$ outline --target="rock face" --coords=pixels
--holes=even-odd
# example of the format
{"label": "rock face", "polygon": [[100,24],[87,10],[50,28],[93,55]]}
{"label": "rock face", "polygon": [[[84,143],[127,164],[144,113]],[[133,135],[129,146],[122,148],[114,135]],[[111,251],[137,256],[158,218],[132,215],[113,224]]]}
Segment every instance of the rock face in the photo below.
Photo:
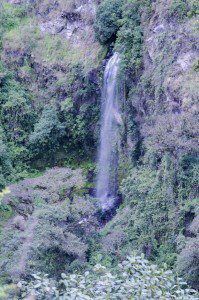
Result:
{"label": "rock face", "polygon": [[182,53],[182,54],[178,56],[177,62],[180,66],[182,70],[182,71],[186,71],[190,70],[192,66],[194,61],[198,58],[198,53],[197,51],[193,52],[194,51],[190,51],[188,52]]}
{"label": "rock face", "polygon": [[73,3],[75,4],[69,3],[65,4],[59,1],[54,2],[50,1],[47,6],[44,1],[39,2],[39,4],[36,4],[36,12],[38,16],[38,26],[42,32],[47,32],[53,35],[60,34],[64,38],[73,42],[78,43],[81,38],[82,37],[92,32],[92,24],[94,20],[95,16],[95,5],[93,1],[85,0],[87,1],[77,1]]}
{"label": "rock face", "polygon": [[[162,89],[162,93],[161,97],[163,102],[167,105],[167,109],[173,112],[178,111],[185,111],[194,109],[194,107],[192,99],[195,98],[196,88],[198,84],[198,75],[193,78],[192,73],[194,75],[193,66],[199,56],[199,50],[197,40],[197,18],[185,19],[184,21],[180,21],[169,14],[170,9],[172,2],[162,0],[164,1],[155,1],[153,8],[154,11],[147,27],[145,20],[143,20],[143,24],[145,39],[145,45],[146,49],[144,61],[145,70],[143,76],[150,77],[152,78],[152,84],[155,86],[159,85]],[[189,91],[185,88],[187,81],[191,82],[190,86],[192,87]]]}
{"label": "rock face", "polygon": [[[63,39],[70,41],[70,45],[76,49],[80,47],[83,51],[85,45],[90,46],[95,44],[93,32],[93,24],[95,17],[96,5],[94,1],[89,0],[79,1],[81,0],[73,1],[68,1],[64,2],[59,0],[55,1],[51,0],[47,1],[41,0],[43,1],[33,0],[35,1],[19,0],[6,0],[10,3],[17,6],[21,4],[28,3],[29,7],[33,14],[36,18],[36,25],[40,30],[44,34],[48,33],[54,36],[59,36]],[[95,48],[96,52],[95,55],[97,55],[97,48]]]}
{"label": "rock face", "polygon": [[[161,156],[168,142],[166,137],[170,136],[169,129],[174,127],[173,134],[173,141],[177,141],[175,148],[177,153],[180,148],[184,148],[183,141],[178,144],[178,137],[183,135],[182,130],[184,130],[182,124],[186,123],[188,132],[187,137],[195,136],[192,142],[187,142],[188,148],[192,143],[194,152],[198,146],[196,130],[197,124],[198,99],[199,95],[198,91],[199,81],[198,73],[195,71],[194,66],[198,61],[199,54],[197,26],[198,22],[196,16],[189,18],[185,15],[181,20],[177,15],[177,12],[171,14],[173,1],[162,1],[153,1],[149,17],[144,12],[141,21],[144,37],[144,49],[142,70],[129,81],[129,87],[133,89],[130,98],[135,114],[135,118],[141,129],[141,135],[143,135],[146,143],[151,148],[161,140],[166,140],[165,147],[160,146],[159,151]],[[128,144],[132,150],[136,144],[127,136]],[[168,129],[163,123],[163,119],[167,119]],[[158,136],[156,143],[153,138],[158,131]],[[148,142],[150,139],[150,146]]]}
{"label": "rock face", "polygon": [[14,4],[22,4],[24,2],[21,0],[8,0],[9,3]]}

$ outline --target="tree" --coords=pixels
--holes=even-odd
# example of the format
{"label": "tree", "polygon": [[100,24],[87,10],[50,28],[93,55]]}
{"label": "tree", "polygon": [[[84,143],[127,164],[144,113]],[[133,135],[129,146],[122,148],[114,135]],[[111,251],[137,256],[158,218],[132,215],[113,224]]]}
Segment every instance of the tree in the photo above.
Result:
{"label": "tree", "polygon": [[10,178],[12,173],[13,172],[11,160],[10,158],[8,149],[6,143],[4,132],[2,127],[0,123],[0,190],[5,187],[6,183],[6,178],[7,180],[9,176]]}
{"label": "tree", "polygon": [[119,29],[119,25],[118,21],[122,16],[122,2],[124,1],[118,0],[104,0],[99,6],[97,11],[95,25],[94,24],[95,35],[97,39],[101,44],[105,44],[112,40],[114,40],[116,37],[117,30]]}
{"label": "tree", "polygon": [[50,105],[46,105],[43,110],[42,114],[38,122],[36,123],[34,127],[34,131],[30,134],[29,140],[32,148],[36,153],[41,153],[45,150],[52,152],[54,152],[57,147],[58,147],[60,139],[63,136],[64,132],[64,127],[59,120],[58,115],[56,108]]}

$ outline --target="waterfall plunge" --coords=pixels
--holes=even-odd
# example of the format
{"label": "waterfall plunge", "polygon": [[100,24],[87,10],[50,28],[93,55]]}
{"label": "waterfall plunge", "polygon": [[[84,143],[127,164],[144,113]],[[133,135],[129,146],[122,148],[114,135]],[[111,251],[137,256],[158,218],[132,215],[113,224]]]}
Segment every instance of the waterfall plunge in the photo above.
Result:
{"label": "waterfall plunge", "polygon": [[119,56],[116,52],[109,60],[104,73],[103,83],[102,100],[102,110],[101,131],[100,138],[99,159],[98,164],[99,170],[97,178],[97,191],[96,195],[99,200],[99,205],[103,211],[107,211],[112,209],[116,200],[117,190],[117,147],[119,136],[119,124],[121,124],[121,117],[119,112],[118,93],[117,77],[119,65]]}

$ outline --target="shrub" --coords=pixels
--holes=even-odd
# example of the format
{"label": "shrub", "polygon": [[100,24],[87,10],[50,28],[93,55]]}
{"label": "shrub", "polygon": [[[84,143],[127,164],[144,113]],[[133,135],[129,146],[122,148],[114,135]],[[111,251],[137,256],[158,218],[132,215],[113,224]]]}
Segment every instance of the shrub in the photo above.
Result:
{"label": "shrub", "polygon": [[[144,123],[142,132],[145,139],[145,144],[148,149],[155,151],[161,156],[166,152],[167,152],[176,157],[197,153],[198,149],[198,132],[197,128],[198,120],[198,114],[190,113],[187,112],[179,114],[169,113],[157,116],[154,119],[150,117],[150,123]],[[165,124],[165,117],[168,120]]]}
{"label": "shrub", "polygon": [[11,77],[6,80],[4,85],[3,85],[1,97],[2,104],[0,109],[1,115],[1,119],[5,129],[7,136],[9,140],[11,139],[19,144],[20,142],[24,142],[24,139],[27,139],[28,130],[29,132],[32,128],[32,126],[34,119],[34,112],[32,112],[31,102],[31,98],[28,92],[21,84]]}
{"label": "shrub", "polygon": [[96,210],[91,200],[85,196],[79,197],[76,193],[83,194],[85,184],[85,180],[81,170],[73,170],[65,168],[55,168],[48,171],[42,176],[35,178],[25,180],[17,184],[9,186],[11,193],[5,195],[0,204],[0,219],[6,220],[10,217],[12,212],[15,214],[14,218],[9,222],[9,226],[5,226],[2,230],[0,244],[1,253],[0,258],[0,275],[5,276],[11,274],[13,280],[22,275],[30,274],[31,270],[49,272],[54,275],[66,270],[71,270],[82,269],[86,260],[88,245],[88,238],[96,229],[98,222],[95,215]]}
{"label": "shrub", "polygon": [[13,171],[12,166],[12,164],[9,151],[8,150],[8,146],[6,142],[5,135],[2,127],[0,123],[0,190],[5,187],[6,183],[10,176],[12,171]]}
{"label": "shrub", "polygon": [[177,262],[178,266],[178,270],[191,286],[192,286],[198,290],[199,288],[199,235],[196,236],[198,237],[188,239],[187,242],[186,246],[183,250],[178,257],[178,261]]}
{"label": "shrub", "polygon": [[7,220],[12,216],[13,212],[10,206],[9,206],[5,204],[0,202],[0,223],[1,221],[5,221]]}
{"label": "shrub", "polygon": [[3,3],[1,5],[0,22],[3,20],[3,28],[8,31],[19,25],[21,20],[24,16],[25,15],[27,10],[27,6],[25,5],[15,6],[9,3],[6,3],[4,0]]}
{"label": "shrub", "polygon": [[30,205],[34,204],[35,199],[40,199],[45,203],[55,203],[60,201],[68,197],[73,197],[75,189],[83,190],[85,183],[85,179],[82,175],[81,170],[73,170],[66,168],[53,168],[44,173],[44,175],[39,177],[30,179],[26,179],[22,181],[18,184],[14,184],[10,186],[11,193],[4,195],[3,199],[6,203],[10,205],[20,214],[25,213],[25,211],[21,211],[20,208],[22,204],[26,204],[24,208],[28,208]]}
{"label": "shrub", "polygon": [[142,63],[142,54],[143,34],[141,24],[141,5],[143,4],[138,1],[126,1],[123,7],[122,17],[119,21],[120,27],[118,31],[116,44],[116,48],[122,49],[122,61],[125,68],[129,68],[134,71],[140,68]]}
{"label": "shrub", "polygon": [[114,40],[116,37],[117,30],[119,29],[119,25],[118,20],[121,18],[122,14],[122,2],[124,1],[118,0],[104,0],[99,6],[97,10],[96,19],[94,26],[95,34],[95,35],[97,39],[101,44],[105,44],[112,40]]}
{"label": "shrub", "polygon": [[[112,240],[111,253],[123,256],[130,249],[139,249],[140,252],[144,252],[147,257],[160,263],[164,261],[172,267],[177,257],[177,236],[185,226],[186,218],[186,213],[191,211],[188,207],[186,212],[184,208],[188,201],[193,204],[193,200],[197,195],[197,180],[198,168],[197,161],[190,157],[181,161],[177,169],[175,164],[169,155],[165,155],[157,170],[153,164],[149,167],[150,162],[142,166],[133,168],[129,176],[121,183],[121,190],[125,200],[124,205],[119,209],[117,214],[106,226],[103,231],[107,241],[110,234]],[[117,236],[120,232],[121,227],[123,230],[122,240],[118,240]],[[114,242],[118,246],[114,250]]]}
{"label": "shrub", "polygon": [[[178,270],[182,276],[186,279],[189,284],[196,289],[199,290],[199,209],[198,205],[197,205],[196,214],[194,215],[196,215],[192,222],[189,226],[188,229],[189,237],[186,238],[186,245],[185,247],[178,256],[177,265],[178,266]],[[195,199],[197,204],[199,200],[199,198]]]}
{"label": "shrub", "polygon": [[34,149],[38,151],[49,150],[53,152],[58,145],[60,138],[63,136],[64,132],[64,128],[62,124],[60,122],[58,118],[58,114],[55,108],[49,105],[46,105],[43,110],[40,120],[35,124],[34,128],[34,132],[31,133],[30,138],[30,142]]}
{"label": "shrub", "polygon": [[[35,50],[36,59],[41,62],[41,60],[46,63],[51,66],[58,63],[64,64],[68,65],[72,59],[73,57],[71,52],[71,56],[69,53],[70,49],[69,49],[67,41],[62,40],[59,36],[53,36],[49,34],[45,34],[43,38],[38,41],[37,46]],[[69,56],[70,56],[70,60],[69,61]]]}
{"label": "shrub", "polygon": [[173,0],[169,8],[169,11],[168,16],[172,18],[174,18],[180,21],[180,20],[184,20],[182,19],[187,16],[188,9],[188,5],[186,0]]}
{"label": "shrub", "polygon": [[188,17],[190,18],[194,16],[197,16],[199,13],[199,4],[197,0],[189,0],[188,2],[189,10],[187,14]]}
{"label": "shrub", "polygon": [[195,71],[199,71],[199,59],[198,59],[194,62],[193,67],[193,68]]}
{"label": "shrub", "polygon": [[[50,19],[54,18],[51,12],[52,7],[57,15],[62,14],[64,9],[69,9],[71,13],[77,8],[73,5],[82,5],[81,1],[65,1],[59,0],[55,8],[50,1],[43,1],[39,5],[38,0],[28,6],[29,1],[21,1],[20,5],[11,4],[3,0],[0,11],[0,49],[2,62],[0,62],[0,116],[6,139],[2,142],[9,150],[9,160],[13,168],[11,172],[13,180],[23,179],[36,168],[44,170],[48,166],[69,164],[77,160],[81,162],[92,155],[95,148],[95,127],[98,120],[97,99],[99,92],[97,78],[97,70],[90,72],[100,65],[97,57],[101,47],[94,39],[91,25],[88,20],[84,20],[87,25],[73,34],[78,36],[79,43],[70,43],[58,33],[54,35],[46,32],[41,32],[37,18],[39,11],[43,17],[48,15]],[[9,183],[10,179],[5,174],[4,167],[0,165],[0,186],[2,187]],[[60,107],[63,99],[71,99],[71,103],[75,105],[69,109],[65,106]],[[52,110],[45,107],[46,103],[53,103]],[[78,76],[73,75],[77,65],[81,67],[77,70]],[[74,13],[81,18],[84,8],[80,13]],[[89,11],[89,15],[94,13]]]}
{"label": "shrub", "polygon": [[192,300],[197,299],[196,292],[186,287],[186,283],[182,279],[177,277],[170,271],[163,269],[159,269],[154,265],[152,265],[142,257],[132,255],[122,262],[115,271],[110,271],[98,263],[91,272],[87,271],[84,275],[74,274],[71,275],[61,274],[62,279],[58,283],[48,279],[47,275],[34,274],[31,282],[22,281],[18,283],[22,297],[24,298],[28,295],[33,295],[37,296],[37,299],[46,299],[50,297],[53,299],[75,299],[80,300],[85,299],[94,299],[98,300],[113,299],[174,299]]}
{"label": "shrub", "polygon": [[14,298],[14,294],[16,294],[17,290],[17,289],[16,285],[11,284],[9,285],[1,285],[0,283],[0,300],[12,299]]}

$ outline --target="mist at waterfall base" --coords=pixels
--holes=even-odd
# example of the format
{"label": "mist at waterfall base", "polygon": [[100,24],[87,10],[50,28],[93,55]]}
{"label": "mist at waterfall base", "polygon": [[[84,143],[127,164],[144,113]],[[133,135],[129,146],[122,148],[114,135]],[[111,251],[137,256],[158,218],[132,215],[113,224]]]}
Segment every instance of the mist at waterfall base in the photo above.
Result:
{"label": "mist at waterfall base", "polygon": [[115,53],[109,60],[106,66],[103,79],[102,100],[102,109],[100,139],[100,144],[98,158],[98,171],[96,189],[96,196],[100,208],[103,212],[109,211],[113,208],[117,200],[117,180],[118,154],[119,128],[119,124],[121,124],[121,118],[119,108],[118,89],[117,78],[119,67],[119,54]]}

